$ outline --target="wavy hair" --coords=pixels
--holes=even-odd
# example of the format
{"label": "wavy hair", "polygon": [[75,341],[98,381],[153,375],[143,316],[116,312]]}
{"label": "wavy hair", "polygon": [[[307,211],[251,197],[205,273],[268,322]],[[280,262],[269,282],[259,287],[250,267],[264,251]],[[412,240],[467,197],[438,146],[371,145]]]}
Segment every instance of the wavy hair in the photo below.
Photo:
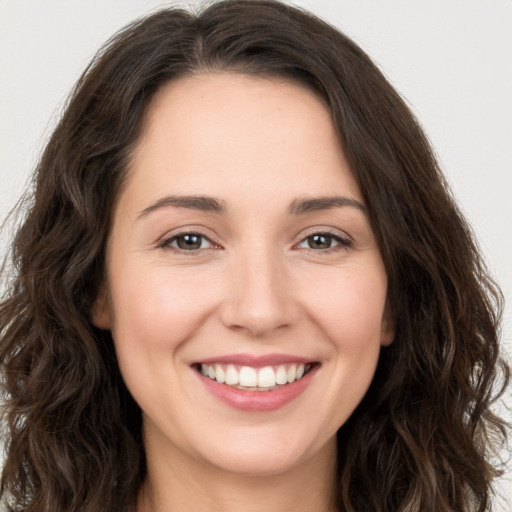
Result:
{"label": "wavy hair", "polygon": [[506,437],[506,425],[490,408],[508,382],[508,368],[498,349],[501,293],[488,274],[471,231],[451,195],[426,138],[407,106],[364,52],[341,32],[305,11],[271,0],[229,0],[214,4],[197,14],[178,9],[164,9],[137,21],[114,36],[96,56],[78,82],[36,168],[33,189],[24,203],[29,205],[13,241],[9,262],[2,267],[7,284],[0,306],[0,362],[5,460],[0,485],[0,494],[10,512],[117,512],[130,509],[147,471],[141,433],[141,413],[122,381],[109,332],[94,328],[89,315],[104,272],[106,243],[112,214],[145,113],[157,89],[177,77],[219,71],[288,79],[313,91],[329,106],[342,147],[363,195],[386,268],[389,284],[388,301],[396,322],[395,342],[382,350],[374,380],[365,397],[338,434],[338,474],[335,500],[341,512],[440,512],[489,510],[492,480],[499,472],[492,458],[495,449]]}

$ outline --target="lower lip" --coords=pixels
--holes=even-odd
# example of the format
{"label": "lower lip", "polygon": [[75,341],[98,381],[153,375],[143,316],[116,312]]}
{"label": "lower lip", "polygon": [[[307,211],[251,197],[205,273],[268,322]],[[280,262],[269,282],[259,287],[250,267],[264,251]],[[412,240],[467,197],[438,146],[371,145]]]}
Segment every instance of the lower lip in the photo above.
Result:
{"label": "lower lip", "polygon": [[269,412],[279,409],[300,396],[306,390],[318,368],[316,365],[303,377],[299,380],[292,383],[281,386],[273,390],[267,391],[249,391],[243,390],[226,385],[204,376],[200,372],[196,372],[201,381],[210,393],[224,403],[235,409],[247,412]]}

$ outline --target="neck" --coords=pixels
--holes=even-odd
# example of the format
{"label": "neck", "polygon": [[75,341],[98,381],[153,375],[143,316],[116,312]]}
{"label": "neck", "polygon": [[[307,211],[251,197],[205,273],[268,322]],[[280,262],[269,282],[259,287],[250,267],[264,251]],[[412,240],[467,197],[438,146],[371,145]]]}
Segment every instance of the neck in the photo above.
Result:
{"label": "neck", "polygon": [[334,455],[327,457],[316,457],[282,473],[261,475],[253,474],[242,474],[225,471],[201,461],[187,457],[182,454],[174,452],[171,457],[162,457],[161,453],[153,454],[150,447],[147,447],[148,474],[140,492],[137,507],[137,512],[187,512],[191,510],[198,512],[259,512],[263,510],[267,512],[334,512],[335,508],[332,502],[336,469],[335,448],[335,439],[325,447],[326,453]]}

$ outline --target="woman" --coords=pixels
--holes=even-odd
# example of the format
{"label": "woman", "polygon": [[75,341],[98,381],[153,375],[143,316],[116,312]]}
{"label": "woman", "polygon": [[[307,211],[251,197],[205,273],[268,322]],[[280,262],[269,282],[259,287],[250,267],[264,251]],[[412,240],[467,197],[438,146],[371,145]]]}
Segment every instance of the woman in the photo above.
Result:
{"label": "woman", "polygon": [[496,437],[504,436],[504,423],[491,412],[497,378],[508,379],[508,368],[500,358],[497,334],[501,294],[486,272],[468,228],[452,200],[427,141],[406,106],[365,54],[343,35],[311,15],[273,1],[218,2],[197,16],[178,10],[164,10],[128,27],[109,42],[80,80],[38,167],[32,206],[14,241],[12,255],[16,271],[0,310],[6,452],[1,493],[12,511],[228,510],[428,511],[487,510],[492,480],[499,473],[490,463]]}

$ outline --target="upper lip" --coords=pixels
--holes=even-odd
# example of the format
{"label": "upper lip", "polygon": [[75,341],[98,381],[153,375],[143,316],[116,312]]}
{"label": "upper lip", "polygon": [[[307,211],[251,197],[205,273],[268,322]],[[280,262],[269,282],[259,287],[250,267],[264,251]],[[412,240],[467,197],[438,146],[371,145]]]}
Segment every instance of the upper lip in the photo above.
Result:
{"label": "upper lip", "polygon": [[235,365],[255,367],[255,368],[269,366],[284,364],[312,364],[318,361],[293,355],[285,354],[272,354],[262,355],[240,354],[230,354],[211,357],[194,362],[193,365],[202,364],[231,364]]}

